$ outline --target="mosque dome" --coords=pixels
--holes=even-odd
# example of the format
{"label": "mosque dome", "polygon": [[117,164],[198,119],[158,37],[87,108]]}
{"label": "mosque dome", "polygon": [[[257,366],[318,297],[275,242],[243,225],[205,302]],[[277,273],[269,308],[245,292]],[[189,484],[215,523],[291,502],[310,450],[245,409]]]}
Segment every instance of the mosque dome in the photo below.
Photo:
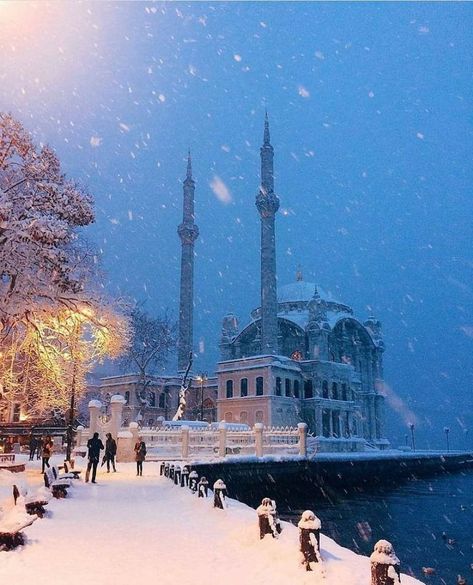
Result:
{"label": "mosque dome", "polygon": [[307,302],[312,299],[316,290],[317,290],[318,296],[323,300],[330,301],[334,301],[333,297],[314,283],[308,282],[301,280],[297,280],[297,281],[283,286],[278,289],[278,303]]}

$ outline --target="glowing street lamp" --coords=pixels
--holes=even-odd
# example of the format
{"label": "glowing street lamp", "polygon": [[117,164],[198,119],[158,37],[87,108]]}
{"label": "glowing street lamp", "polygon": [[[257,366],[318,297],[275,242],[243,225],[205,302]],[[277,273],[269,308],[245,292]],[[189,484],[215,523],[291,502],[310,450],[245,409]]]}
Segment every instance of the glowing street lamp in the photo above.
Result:
{"label": "glowing street lamp", "polygon": [[407,426],[409,426],[411,434],[411,440],[412,450],[414,451],[416,450],[415,441],[414,429],[415,427],[414,423],[411,423]]}

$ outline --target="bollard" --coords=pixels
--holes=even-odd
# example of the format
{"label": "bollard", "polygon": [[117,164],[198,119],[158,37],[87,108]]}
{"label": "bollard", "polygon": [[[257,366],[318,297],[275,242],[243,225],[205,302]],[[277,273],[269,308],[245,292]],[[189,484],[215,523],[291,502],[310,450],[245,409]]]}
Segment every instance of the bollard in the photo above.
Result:
{"label": "bollard", "polygon": [[392,544],[386,540],[379,540],[374,546],[374,550],[370,557],[371,567],[371,585],[394,585],[400,583],[400,562],[395,553]]}
{"label": "bollard", "polygon": [[184,465],[182,469],[181,476],[181,487],[187,487],[189,483],[189,467],[186,465]]}
{"label": "bollard", "polygon": [[163,460],[160,465],[160,476],[163,476],[164,474],[165,467],[165,463]]}
{"label": "bollard", "polygon": [[214,484],[213,488],[214,490],[214,508],[225,509],[227,508],[226,500],[227,494],[227,489],[225,484],[222,479],[218,479]]}
{"label": "bollard", "polygon": [[277,538],[281,531],[281,525],[276,513],[276,505],[274,501],[266,497],[262,501],[260,506],[256,510],[258,517],[260,539],[263,539],[266,534],[270,534],[273,538]]}
{"label": "bollard", "polygon": [[181,467],[176,465],[175,469],[174,478],[174,483],[175,485],[179,485],[181,480]]}
{"label": "bollard", "polygon": [[204,477],[203,475],[198,484],[198,495],[199,499],[200,497],[207,498],[208,496],[208,481],[205,476]]}
{"label": "bollard", "polygon": [[199,478],[197,472],[195,471],[191,471],[189,475],[189,487],[190,489],[194,494],[197,490],[198,482]]}
{"label": "bollard", "polygon": [[174,464],[171,464],[169,470],[169,479],[172,481],[174,481],[174,474],[175,468]]}
{"label": "bollard", "polygon": [[299,531],[300,551],[302,553],[302,557],[301,561],[307,571],[313,571],[316,564],[322,561],[320,554],[320,537],[321,523],[319,518],[311,510],[307,510],[302,513],[301,519],[298,524]]}

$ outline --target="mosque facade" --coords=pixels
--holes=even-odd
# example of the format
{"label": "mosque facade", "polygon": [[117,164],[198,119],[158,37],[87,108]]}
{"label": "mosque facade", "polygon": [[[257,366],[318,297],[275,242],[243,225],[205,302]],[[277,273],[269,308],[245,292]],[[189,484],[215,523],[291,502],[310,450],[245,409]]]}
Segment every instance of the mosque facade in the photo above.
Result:
{"label": "mosque facade", "polygon": [[293,426],[300,422],[306,422],[311,432],[330,450],[343,449],[343,444],[357,439],[361,450],[368,445],[384,449],[389,444],[384,435],[383,357],[384,345],[380,321],[371,316],[364,320],[355,315],[352,307],[334,298],[315,283],[305,282],[299,270],[293,283],[277,288],[276,257],[276,216],[279,206],[279,198],[274,191],[273,150],[270,139],[269,123],[266,115],[261,155],[261,183],[255,202],[261,221],[261,303],[252,312],[248,323],[241,328],[236,316],[230,313],[224,317],[220,342],[221,359],[217,367],[218,388],[217,415],[219,420],[247,423],[251,426],[258,422],[268,426]]}

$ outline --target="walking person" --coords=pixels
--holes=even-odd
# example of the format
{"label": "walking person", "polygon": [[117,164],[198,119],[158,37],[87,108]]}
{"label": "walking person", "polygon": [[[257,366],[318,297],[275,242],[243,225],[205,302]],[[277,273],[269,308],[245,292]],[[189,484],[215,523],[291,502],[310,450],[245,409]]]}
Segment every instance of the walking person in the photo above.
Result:
{"label": "walking person", "polygon": [[112,437],[111,433],[107,433],[106,436],[104,462],[106,462],[107,469],[107,473],[111,472],[110,471],[110,465],[111,463],[114,472],[116,472],[115,462],[115,458],[117,450],[116,442]]}
{"label": "walking person", "polygon": [[32,461],[34,460],[35,453],[38,446],[38,441],[35,436],[32,433],[29,440],[29,460]]}
{"label": "walking person", "polygon": [[143,461],[145,461],[146,453],[146,446],[144,442],[140,436],[137,441],[134,448],[135,454],[135,459],[137,466],[137,476],[142,476]]}
{"label": "walking person", "polygon": [[100,458],[100,451],[104,449],[104,446],[102,442],[99,437],[99,433],[95,432],[92,438],[88,440],[87,446],[88,448],[88,462],[85,481],[89,482],[90,472],[92,469],[92,483],[96,483],[96,474],[97,468]]}
{"label": "walking person", "polygon": [[46,467],[50,468],[49,461],[52,455],[54,444],[50,435],[47,435],[42,441],[41,449],[42,461],[42,473],[44,474]]}

